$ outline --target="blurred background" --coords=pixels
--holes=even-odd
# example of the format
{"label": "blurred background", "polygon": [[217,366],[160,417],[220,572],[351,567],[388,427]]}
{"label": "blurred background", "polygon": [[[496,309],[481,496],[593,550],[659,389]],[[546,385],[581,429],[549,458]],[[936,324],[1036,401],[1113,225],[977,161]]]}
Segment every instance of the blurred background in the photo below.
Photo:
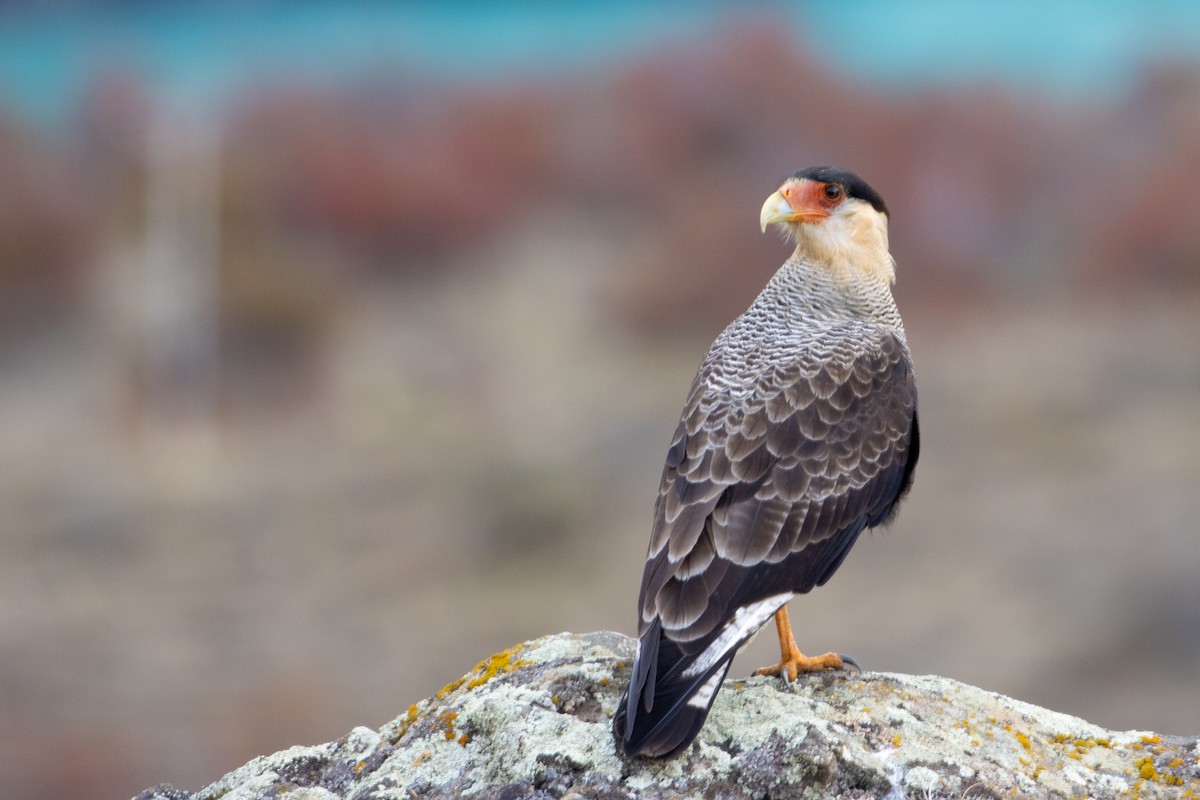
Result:
{"label": "blurred background", "polygon": [[[335,739],[355,725],[380,726],[499,648],[556,631],[633,630],[635,601],[661,462],[692,374],[713,336],[747,305],[788,253],[780,238],[757,232],[758,205],[786,173],[833,162],[859,171],[890,202],[900,301],[919,372],[924,443],[914,490],[893,528],[864,538],[831,584],[792,605],[802,647],[851,653],[869,669],[942,674],[1119,729],[1200,734],[1200,5],[1189,2],[859,2],[604,4],[71,2],[0,4],[0,786],[15,799],[128,797],[161,780],[194,791],[257,754]],[[767,635],[733,669],[741,675],[773,658]]]}

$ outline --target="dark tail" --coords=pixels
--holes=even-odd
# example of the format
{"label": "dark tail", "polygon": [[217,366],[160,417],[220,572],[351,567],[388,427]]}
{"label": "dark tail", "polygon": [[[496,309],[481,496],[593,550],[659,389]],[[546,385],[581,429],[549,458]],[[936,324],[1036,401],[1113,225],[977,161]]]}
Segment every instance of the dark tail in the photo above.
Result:
{"label": "dark tail", "polygon": [[684,652],[679,645],[662,637],[660,627],[656,622],[640,639],[629,686],[614,715],[613,728],[618,747],[625,755],[664,758],[676,755],[695,739],[704,723],[720,685],[731,665],[733,653],[697,675],[683,675],[695,658]]}

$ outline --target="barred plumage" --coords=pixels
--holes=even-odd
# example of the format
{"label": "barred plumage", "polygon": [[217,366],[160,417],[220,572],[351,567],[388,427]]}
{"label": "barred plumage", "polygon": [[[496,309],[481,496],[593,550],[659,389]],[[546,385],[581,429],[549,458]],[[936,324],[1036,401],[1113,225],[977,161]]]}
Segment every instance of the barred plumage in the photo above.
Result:
{"label": "barred plumage", "polygon": [[[766,220],[790,223],[798,246],[746,312],[727,327],[713,343],[694,380],[668,452],[659,491],[639,603],[639,647],[627,695],[614,718],[614,733],[626,755],[672,756],[695,739],[736,651],[795,595],[827,582],[863,530],[886,522],[910,484],[918,451],[915,378],[901,320],[891,294],[892,262],[887,250],[885,205],[861,179],[830,167],[799,172],[781,187],[790,215]],[[841,195],[833,204],[823,192]]]}

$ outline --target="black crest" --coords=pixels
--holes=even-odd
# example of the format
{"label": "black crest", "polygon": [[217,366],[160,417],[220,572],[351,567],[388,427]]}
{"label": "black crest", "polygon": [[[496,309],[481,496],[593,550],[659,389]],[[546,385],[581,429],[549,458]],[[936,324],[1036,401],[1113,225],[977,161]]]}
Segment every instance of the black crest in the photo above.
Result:
{"label": "black crest", "polygon": [[823,165],[806,168],[795,173],[794,177],[798,179],[808,179],[828,183],[834,183],[842,186],[848,196],[862,200],[870,204],[878,211],[890,217],[888,209],[883,199],[873,188],[857,175],[847,170],[828,165]]}

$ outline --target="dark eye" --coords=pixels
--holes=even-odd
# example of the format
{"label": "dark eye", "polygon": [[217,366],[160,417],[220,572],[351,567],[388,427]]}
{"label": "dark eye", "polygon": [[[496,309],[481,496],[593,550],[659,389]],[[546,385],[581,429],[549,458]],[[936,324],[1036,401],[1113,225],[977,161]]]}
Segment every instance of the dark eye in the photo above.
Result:
{"label": "dark eye", "polygon": [[843,190],[841,186],[837,184],[831,183],[825,185],[823,191],[824,200],[831,202],[836,202],[841,200],[843,196]]}

